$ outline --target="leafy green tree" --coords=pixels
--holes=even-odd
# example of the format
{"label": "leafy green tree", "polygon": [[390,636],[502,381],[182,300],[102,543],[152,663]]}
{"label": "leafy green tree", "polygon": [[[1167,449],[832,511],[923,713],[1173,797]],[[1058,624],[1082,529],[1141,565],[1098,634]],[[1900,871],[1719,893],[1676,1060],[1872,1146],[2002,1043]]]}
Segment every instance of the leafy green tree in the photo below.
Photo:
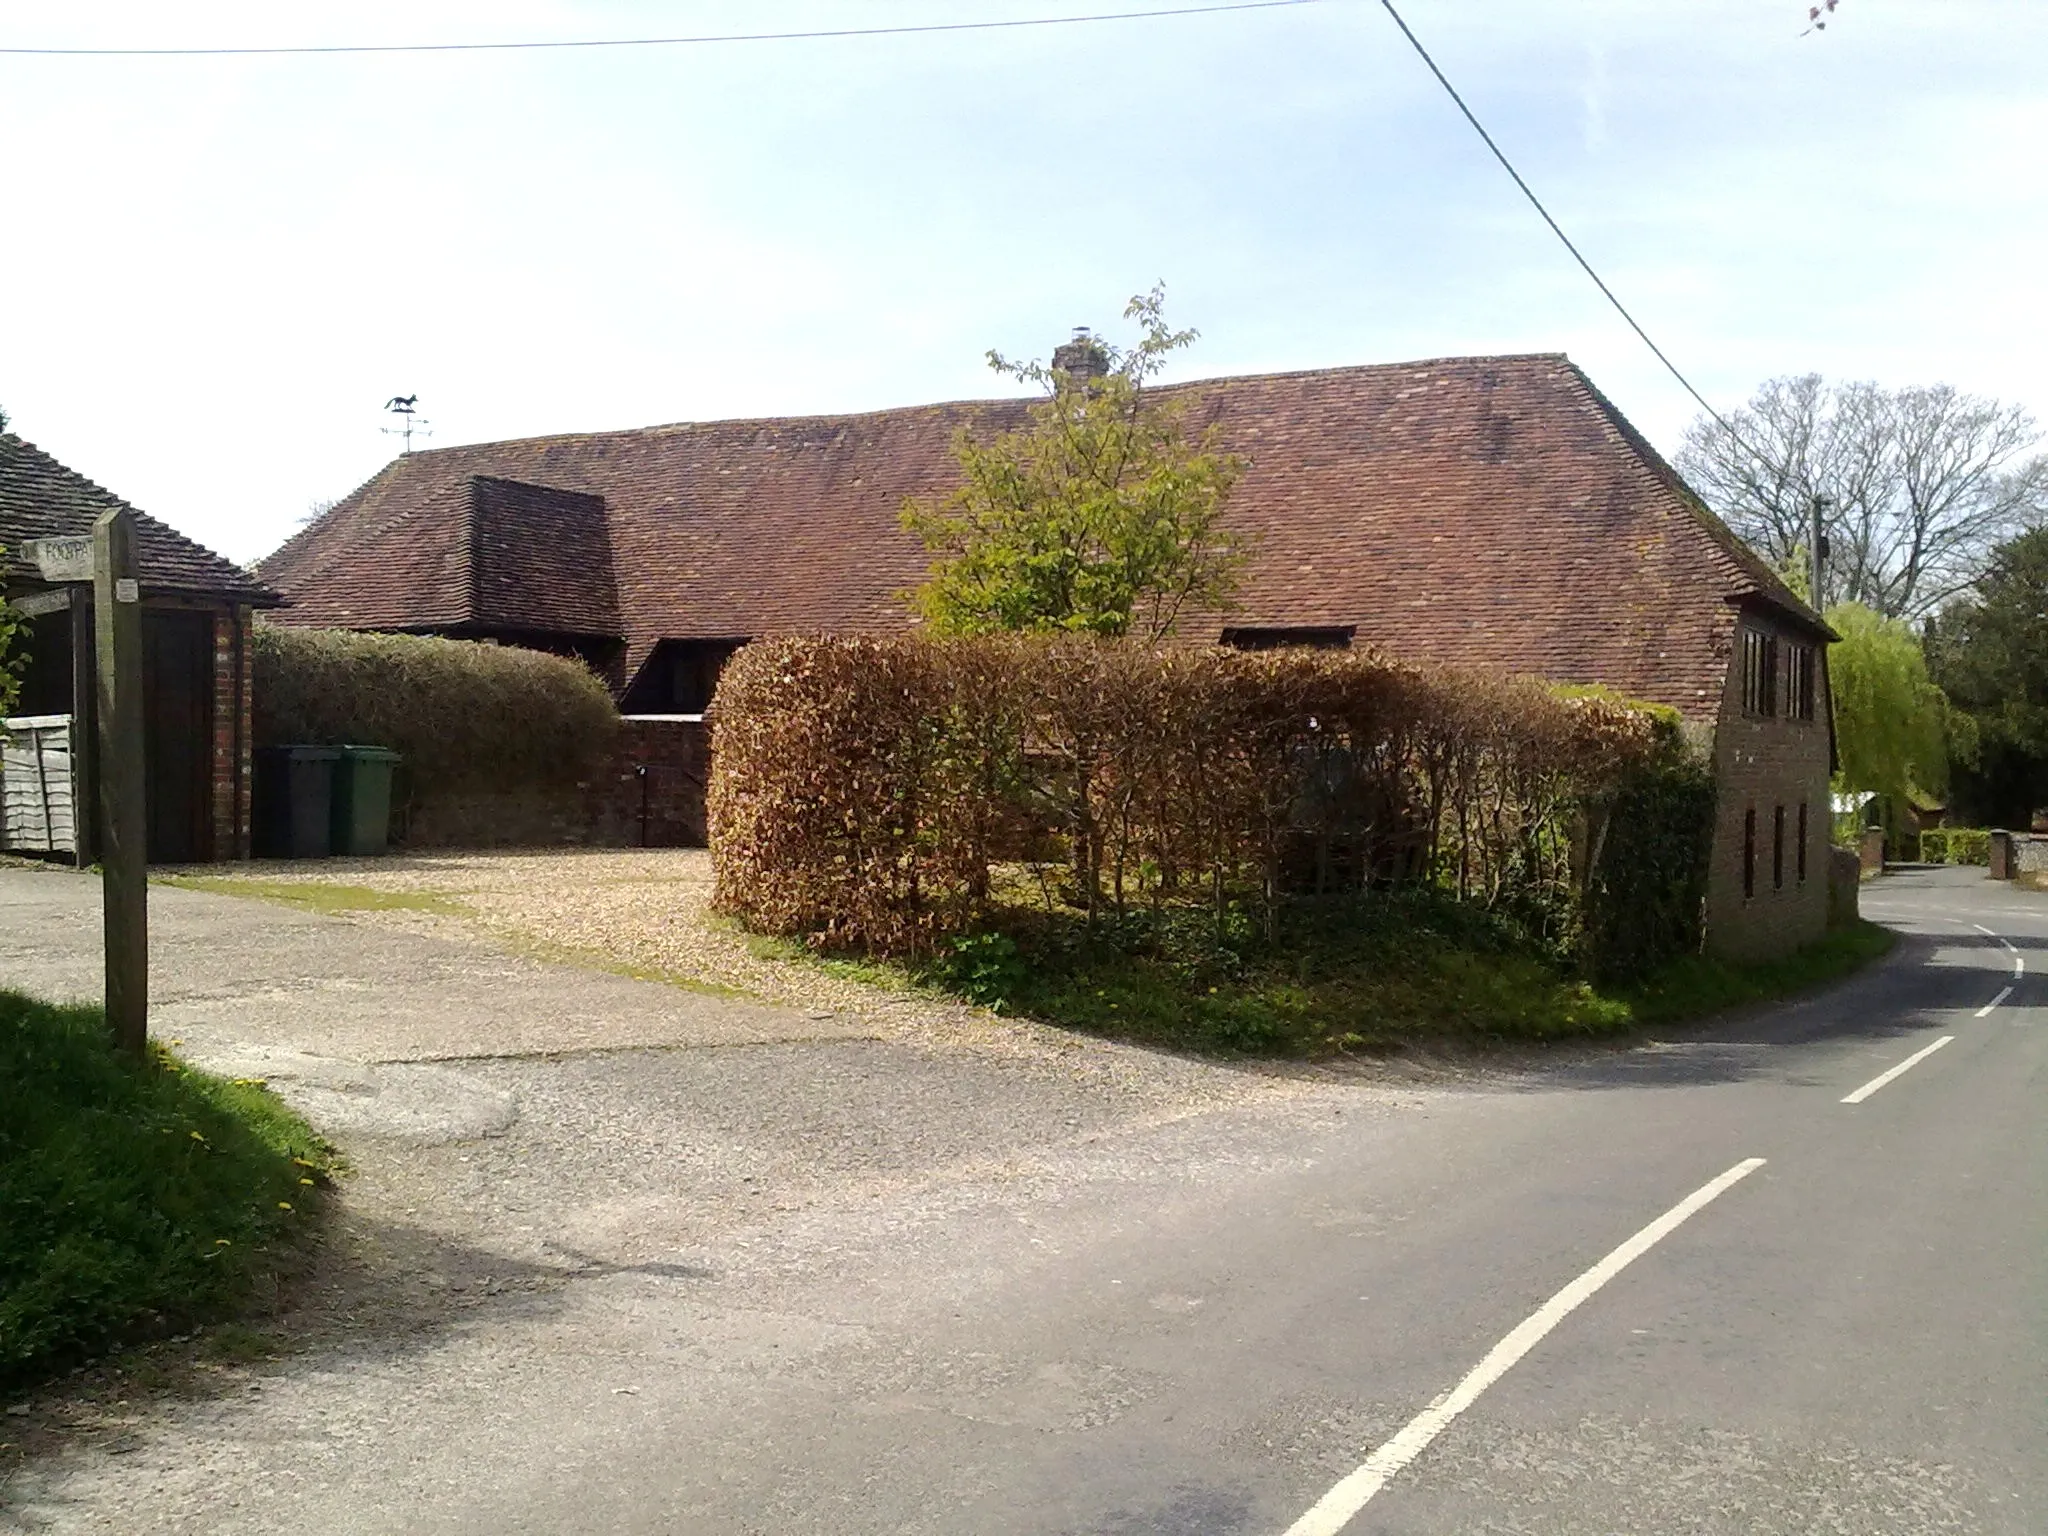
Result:
{"label": "leafy green tree", "polygon": [[[0,717],[12,714],[19,692],[20,680],[27,663],[26,647],[27,629],[20,617],[0,595]],[[0,409],[0,434],[8,430],[11,421],[4,409]],[[0,570],[4,570],[5,548],[0,546]]]}
{"label": "leafy green tree", "polygon": [[1017,363],[990,352],[992,369],[1045,391],[1025,428],[980,440],[964,429],[953,444],[964,482],[948,497],[907,499],[902,518],[934,554],[930,576],[910,599],[935,632],[1063,631],[1159,640],[1191,609],[1227,607],[1243,561],[1242,544],[1221,525],[1226,503],[1242,472],[1242,460],[1217,448],[1213,429],[1191,432],[1185,401],[1165,398],[1150,385],[1172,356],[1195,341],[1197,332],[1167,327],[1161,287],[1130,300],[1124,318],[1138,322],[1141,338],[1127,350],[1083,333],[1045,362]]}
{"label": "leafy green tree", "polygon": [[1919,638],[1904,621],[1887,618],[1860,604],[1844,603],[1830,609],[1825,617],[1842,639],[1830,648],[1828,661],[1839,763],[1838,784],[1843,789],[1891,796],[1895,804],[1917,791],[1936,794],[1946,790],[1951,736],[1951,712],[1947,699],[1931,679]]}
{"label": "leafy green tree", "polygon": [[[12,714],[19,692],[21,676],[26,666],[26,625],[0,595],[0,717]],[[10,419],[4,409],[0,407],[0,434],[8,431]],[[4,547],[0,547],[0,557],[6,554]],[[0,558],[0,566],[4,570],[4,558]]]}
{"label": "leafy green tree", "polygon": [[[11,715],[15,708],[28,659],[27,653],[28,627],[17,612],[0,595],[0,717]],[[0,546],[0,569],[4,569],[7,550]]]}
{"label": "leafy green tree", "polygon": [[1928,626],[1928,652],[1933,673],[1957,709],[1973,722],[1980,744],[1980,760],[1960,771],[1958,787],[1975,820],[2023,827],[2034,810],[2048,805],[2048,527],[2026,533],[1999,546],[1971,597],[1949,607]]}

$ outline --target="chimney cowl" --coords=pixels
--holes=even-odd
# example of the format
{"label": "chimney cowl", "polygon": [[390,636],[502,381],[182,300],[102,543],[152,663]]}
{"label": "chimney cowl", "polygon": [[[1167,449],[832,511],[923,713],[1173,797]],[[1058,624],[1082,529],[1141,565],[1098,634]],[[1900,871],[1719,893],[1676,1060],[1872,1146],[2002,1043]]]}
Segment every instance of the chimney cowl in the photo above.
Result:
{"label": "chimney cowl", "polygon": [[1086,326],[1074,328],[1072,339],[1053,350],[1052,367],[1074,381],[1086,383],[1103,377],[1109,370],[1109,357],[1101,341]]}

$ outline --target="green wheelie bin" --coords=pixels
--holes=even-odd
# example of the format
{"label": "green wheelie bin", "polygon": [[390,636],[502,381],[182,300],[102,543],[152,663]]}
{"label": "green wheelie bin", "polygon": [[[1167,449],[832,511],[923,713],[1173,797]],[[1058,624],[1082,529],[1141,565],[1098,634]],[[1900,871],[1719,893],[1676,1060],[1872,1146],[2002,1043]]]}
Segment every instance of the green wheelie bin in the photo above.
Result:
{"label": "green wheelie bin", "polygon": [[331,848],[336,856],[363,856],[384,854],[388,848],[393,772],[401,757],[395,751],[377,746],[346,744],[337,748],[331,806]]}

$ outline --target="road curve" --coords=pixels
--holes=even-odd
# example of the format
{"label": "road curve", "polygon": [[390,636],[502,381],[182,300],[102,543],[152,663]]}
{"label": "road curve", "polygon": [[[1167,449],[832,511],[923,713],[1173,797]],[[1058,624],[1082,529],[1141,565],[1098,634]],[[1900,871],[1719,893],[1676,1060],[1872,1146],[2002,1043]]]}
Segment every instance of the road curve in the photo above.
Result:
{"label": "road curve", "polygon": [[161,1412],[123,1455],[80,1452],[26,1472],[0,1529],[406,1532],[1090,1533],[1094,1536],[1234,1536],[1238,1533],[2048,1532],[2048,1125],[2041,1109],[2048,1042],[2048,904],[1959,870],[1895,874],[1866,892],[1866,910],[1904,935],[1890,960],[1827,994],[1626,1052],[1450,1090],[1401,1094],[1326,1084],[1277,1106],[1229,1106],[1083,1138],[1029,1167],[886,1191],[723,1248],[598,1276],[560,1306],[500,1313],[412,1348],[318,1356],[281,1369],[256,1403],[207,1401]]}

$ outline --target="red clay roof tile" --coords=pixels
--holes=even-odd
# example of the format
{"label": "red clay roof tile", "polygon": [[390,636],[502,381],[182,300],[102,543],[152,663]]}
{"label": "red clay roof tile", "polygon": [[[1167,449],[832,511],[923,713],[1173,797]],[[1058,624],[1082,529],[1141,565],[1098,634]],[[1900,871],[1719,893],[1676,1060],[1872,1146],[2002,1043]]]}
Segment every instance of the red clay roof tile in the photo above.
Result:
{"label": "red clay roof tile", "polygon": [[0,432],[0,545],[7,552],[0,564],[0,582],[10,577],[35,578],[37,569],[22,556],[23,545],[32,538],[89,536],[99,515],[121,507],[136,512],[136,554],[143,591],[216,596],[260,607],[278,603],[278,594],[238,566],[122,500],[16,435]]}
{"label": "red clay roof tile", "polygon": [[[1196,427],[1214,423],[1224,444],[1250,461],[1227,518],[1254,548],[1230,625],[1254,628],[1355,626],[1357,639],[1402,655],[1601,683],[1702,716],[1718,707],[1735,602],[1761,602],[1808,628],[1819,622],[1704,506],[1566,357],[1539,355],[1456,359],[1213,380],[1174,386]],[[402,457],[262,563],[261,572],[293,601],[283,621],[374,628],[433,628],[547,618],[539,627],[623,636],[629,677],[658,640],[902,629],[911,622],[901,594],[922,580],[929,558],[898,520],[902,500],[957,484],[951,439],[962,426],[983,434],[1022,424],[1027,400],[946,403],[849,416],[712,422],[454,447]],[[499,571],[481,589],[460,555],[464,523],[486,527]],[[1191,618],[1183,632],[1214,638],[1226,615]],[[608,610],[601,588],[607,555],[617,598]],[[603,541],[588,499],[601,499]]]}

